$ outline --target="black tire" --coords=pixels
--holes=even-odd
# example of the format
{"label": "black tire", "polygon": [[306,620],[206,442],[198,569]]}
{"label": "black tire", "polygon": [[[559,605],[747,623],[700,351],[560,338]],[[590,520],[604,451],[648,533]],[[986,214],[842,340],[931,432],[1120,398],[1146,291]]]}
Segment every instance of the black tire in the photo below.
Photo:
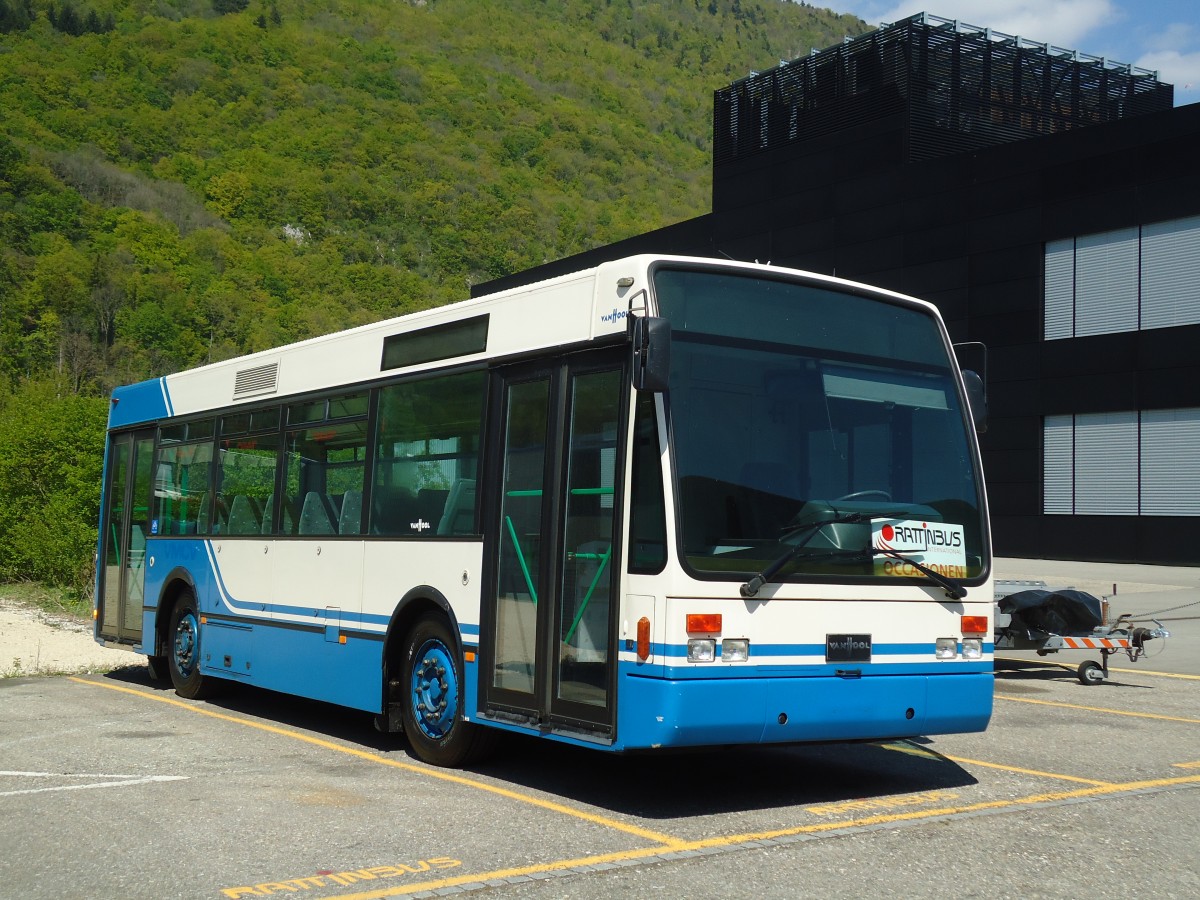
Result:
{"label": "black tire", "polygon": [[1105,677],[1102,667],[1094,661],[1089,660],[1082,663],[1078,666],[1077,673],[1079,679],[1082,684],[1086,686],[1092,686],[1102,684],[1105,679]]}
{"label": "black tire", "polygon": [[459,767],[478,760],[491,749],[494,737],[490,730],[463,720],[463,668],[458,644],[445,617],[430,613],[417,620],[406,636],[399,679],[403,687],[403,715],[404,731],[413,755],[425,762],[442,767]]}
{"label": "black tire", "polygon": [[163,655],[152,655],[147,658],[147,665],[148,675],[151,681],[157,683],[166,683],[170,680],[169,661],[167,656]]}
{"label": "black tire", "polygon": [[195,597],[190,588],[185,588],[178,597],[171,614],[168,636],[169,644],[167,659],[170,679],[178,695],[187,699],[203,699],[214,694],[213,679],[204,677],[200,672],[201,660],[201,630]]}

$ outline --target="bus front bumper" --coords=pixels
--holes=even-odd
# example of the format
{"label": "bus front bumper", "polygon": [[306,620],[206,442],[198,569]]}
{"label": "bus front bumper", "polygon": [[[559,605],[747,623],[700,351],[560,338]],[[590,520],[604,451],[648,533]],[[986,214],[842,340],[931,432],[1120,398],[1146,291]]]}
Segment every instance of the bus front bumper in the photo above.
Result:
{"label": "bus front bumper", "polygon": [[989,664],[988,671],[936,674],[866,675],[860,677],[816,676],[668,680],[627,675],[621,680],[617,742],[622,750],[666,747],[884,739],[983,731],[992,713],[993,677]]}

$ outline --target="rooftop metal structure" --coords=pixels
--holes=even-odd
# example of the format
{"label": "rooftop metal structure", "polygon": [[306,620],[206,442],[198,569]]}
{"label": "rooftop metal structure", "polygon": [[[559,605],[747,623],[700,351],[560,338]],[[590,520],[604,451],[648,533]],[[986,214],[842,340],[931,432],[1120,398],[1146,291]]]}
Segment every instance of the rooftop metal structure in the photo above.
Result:
{"label": "rooftop metal structure", "polygon": [[1172,108],[1174,87],[1159,81],[1157,72],[935,16],[919,13],[838,45],[749,76],[714,93],[714,165],[718,165],[798,141],[807,140],[892,115],[907,117],[906,161],[916,161]]}

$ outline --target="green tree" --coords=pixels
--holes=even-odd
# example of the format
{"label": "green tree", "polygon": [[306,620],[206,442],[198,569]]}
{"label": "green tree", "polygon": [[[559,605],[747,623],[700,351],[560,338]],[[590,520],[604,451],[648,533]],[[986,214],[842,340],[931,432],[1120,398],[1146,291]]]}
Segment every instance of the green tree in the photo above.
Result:
{"label": "green tree", "polygon": [[23,383],[13,394],[0,393],[0,580],[34,580],[71,589],[78,596],[86,596],[90,590],[100,502],[100,481],[107,405],[103,400],[73,395],[62,382],[47,380]]}

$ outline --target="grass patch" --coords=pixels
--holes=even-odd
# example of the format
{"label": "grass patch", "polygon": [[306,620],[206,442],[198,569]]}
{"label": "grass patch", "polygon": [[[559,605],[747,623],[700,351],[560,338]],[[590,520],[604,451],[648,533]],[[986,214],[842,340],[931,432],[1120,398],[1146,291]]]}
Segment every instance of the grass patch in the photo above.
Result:
{"label": "grass patch", "polygon": [[92,604],[90,598],[81,598],[74,592],[66,588],[52,587],[31,582],[0,584],[0,599],[25,606],[39,609],[47,613],[87,620],[92,617]]}

